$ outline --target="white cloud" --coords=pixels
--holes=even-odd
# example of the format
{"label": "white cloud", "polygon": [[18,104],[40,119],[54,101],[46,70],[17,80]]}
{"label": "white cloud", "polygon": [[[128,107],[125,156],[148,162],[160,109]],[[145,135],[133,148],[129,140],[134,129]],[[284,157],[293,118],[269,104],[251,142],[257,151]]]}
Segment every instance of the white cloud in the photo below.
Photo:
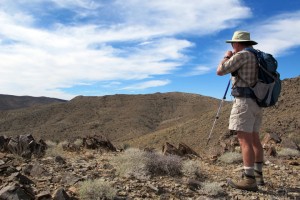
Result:
{"label": "white cloud", "polygon": [[150,80],[152,81],[148,81],[135,84],[122,88],[122,90],[141,90],[154,87],[164,86],[170,83],[170,80]]}
{"label": "white cloud", "polygon": [[[89,84],[93,82],[102,81],[141,80],[147,78],[172,73],[179,67],[187,62],[189,58],[184,51],[195,45],[188,40],[176,38],[177,34],[183,35],[187,34],[201,35],[210,34],[235,25],[238,20],[251,16],[250,10],[242,5],[236,0],[226,0],[219,2],[207,0],[200,1],[194,0],[187,2],[183,0],[165,1],[158,0],[146,1],[131,0],[125,1],[117,0],[113,1],[69,0],[49,0],[44,2],[53,2],[58,6],[71,11],[81,17],[73,16],[68,18],[73,20],[64,24],[64,19],[57,19],[58,13],[54,12],[54,17],[44,6],[40,1],[32,1],[29,5],[23,0],[10,1],[2,0],[3,9],[0,8],[0,52],[1,68],[0,93],[21,95],[44,96],[63,98],[72,98],[70,94],[63,92],[63,88],[69,88],[82,84]],[[135,88],[144,88],[158,86],[170,83],[167,81],[150,81]],[[48,14],[53,22],[49,25],[50,29],[37,26],[46,22],[40,21],[40,13],[44,17]],[[85,23],[79,20],[86,16]],[[88,10],[92,10],[90,16]],[[110,11],[105,11],[108,7]]]}
{"label": "white cloud", "polygon": [[293,13],[284,14],[268,19],[261,24],[257,25],[256,30],[253,35],[257,40],[258,43],[257,48],[267,52],[269,52],[275,55],[285,54],[290,49],[300,46],[300,11]]}
{"label": "white cloud", "polygon": [[[186,76],[195,76],[205,74],[211,71],[212,69],[212,67],[202,66],[198,66],[196,67],[191,71],[183,75]],[[214,67],[215,69],[215,66]]]}
{"label": "white cloud", "polygon": [[125,4],[123,0],[117,0],[115,5],[122,11],[122,16],[125,18],[126,24],[139,24],[145,27],[151,27],[152,30],[162,30],[164,34],[189,33],[190,35],[193,31],[197,35],[203,35],[211,33],[233,26],[239,19],[250,17],[251,13],[249,8],[242,6],[239,1],[235,0],[214,1],[208,0],[202,0],[200,4],[198,0],[189,0],[188,3],[184,0],[163,1],[159,0],[146,1],[132,0],[127,0]]}
{"label": "white cloud", "polygon": [[98,8],[102,6],[101,5],[98,1],[88,0],[52,0],[53,2],[58,5],[58,6],[67,8],[74,7],[82,8],[87,9],[93,10]]}

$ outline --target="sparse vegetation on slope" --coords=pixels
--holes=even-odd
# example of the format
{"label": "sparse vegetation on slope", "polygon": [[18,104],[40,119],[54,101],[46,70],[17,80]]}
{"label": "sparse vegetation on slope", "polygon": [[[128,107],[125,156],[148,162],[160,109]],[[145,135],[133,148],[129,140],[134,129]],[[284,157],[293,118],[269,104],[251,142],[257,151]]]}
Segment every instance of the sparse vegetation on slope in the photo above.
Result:
{"label": "sparse vegetation on slope", "polygon": [[242,162],[242,158],[241,153],[235,152],[227,152],[225,153],[219,157],[219,160],[224,163],[230,164],[235,163],[240,163]]}
{"label": "sparse vegetation on slope", "polygon": [[[3,136],[0,140],[0,183],[0,199],[15,199],[18,195],[22,195],[21,199],[61,199],[96,199],[205,199],[209,198],[218,199],[298,199],[300,195],[298,188],[299,182],[298,174],[300,159],[298,155],[292,155],[290,151],[286,154],[277,158],[267,155],[263,170],[266,185],[259,187],[259,192],[247,192],[234,189],[226,185],[226,178],[240,178],[240,163],[227,165],[215,159],[208,157],[181,157],[161,154],[155,151],[151,152],[137,149],[128,149],[124,152],[108,151],[101,144],[98,149],[89,149],[84,138],[83,146],[77,151],[70,149],[62,149],[64,156],[53,154],[48,154],[44,157],[34,156],[25,158],[10,154],[9,148],[5,148],[11,139],[7,140]],[[48,148],[56,148],[62,146],[47,140]],[[29,145],[20,154],[31,150]],[[278,149],[284,150],[281,145],[277,144]],[[27,143],[34,143],[34,140],[28,140]],[[271,142],[266,145],[275,144]],[[79,143],[77,139],[74,143]],[[121,171],[127,172],[122,174]]]}
{"label": "sparse vegetation on slope", "polygon": [[124,176],[128,177],[133,176],[137,178],[144,179],[148,179],[154,176],[169,176],[174,177],[183,175],[190,178],[203,178],[200,169],[200,165],[199,161],[189,160],[183,160],[181,157],[173,155],[164,155],[160,153],[156,152],[149,152],[143,151],[138,149],[130,148],[123,153],[111,159],[112,165],[116,168],[117,172],[120,176]]}
{"label": "sparse vegetation on slope", "polygon": [[[207,152],[206,141],[216,114],[220,100],[195,94],[179,93],[156,93],[147,95],[115,95],[99,97],[87,97],[79,96],[66,103],[61,103],[53,105],[47,105],[22,109],[0,112],[0,134],[9,136],[27,133],[32,134],[35,138],[50,139],[56,141],[61,141],[61,139],[75,140],[78,136],[97,135],[101,134],[106,136],[114,145],[121,146],[127,146],[144,148],[149,147],[160,148],[166,141],[175,144],[182,142],[188,145],[201,154]],[[300,77],[284,80],[282,86],[282,93],[277,106],[273,108],[268,108],[264,110],[264,120],[261,130],[262,136],[266,133],[274,132],[278,134],[283,138],[293,138],[299,145],[300,125],[300,99],[298,98],[300,93]],[[209,147],[216,147],[220,135],[227,131],[229,114],[231,109],[231,102],[226,102],[222,108],[220,115],[213,132]]]}
{"label": "sparse vegetation on slope", "polygon": [[111,183],[108,182],[101,179],[96,179],[94,180],[88,180],[81,183],[79,190],[79,196],[81,200],[98,200],[105,199],[112,200],[116,196],[117,190],[112,187]]}

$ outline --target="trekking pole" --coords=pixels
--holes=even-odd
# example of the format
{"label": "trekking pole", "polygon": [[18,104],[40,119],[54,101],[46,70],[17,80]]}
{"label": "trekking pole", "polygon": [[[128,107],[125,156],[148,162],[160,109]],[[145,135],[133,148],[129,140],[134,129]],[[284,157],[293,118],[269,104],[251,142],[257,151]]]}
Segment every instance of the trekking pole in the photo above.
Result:
{"label": "trekking pole", "polygon": [[207,141],[206,145],[208,145],[209,141],[210,141],[211,135],[212,133],[217,120],[219,118],[219,114],[224,101],[226,98],[227,93],[229,88],[230,82],[230,80],[229,80],[225,93],[221,102],[220,103],[215,119],[212,127],[208,138]]}

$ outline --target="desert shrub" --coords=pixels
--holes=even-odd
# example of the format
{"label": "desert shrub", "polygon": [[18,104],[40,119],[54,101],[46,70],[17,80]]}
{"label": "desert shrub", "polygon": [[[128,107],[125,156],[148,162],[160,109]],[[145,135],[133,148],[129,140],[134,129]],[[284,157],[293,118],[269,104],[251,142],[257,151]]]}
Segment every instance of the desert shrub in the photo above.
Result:
{"label": "desert shrub", "polygon": [[112,164],[115,168],[117,173],[121,176],[133,176],[137,178],[148,178],[149,176],[164,175],[168,175],[173,176],[182,174],[181,171],[182,165],[182,161],[180,157],[176,156],[165,156],[161,154],[154,152],[146,152],[136,149],[132,148],[131,149],[127,149],[124,153],[112,158],[111,160]]}
{"label": "desert shrub", "polygon": [[130,144],[126,143],[125,142],[122,146],[122,149],[125,150],[129,149],[130,148]]}
{"label": "desert shrub", "polygon": [[210,196],[215,196],[222,195],[224,194],[224,190],[220,185],[219,183],[215,182],[205,182],[204,184],[203,182],[202,189],[203,191]]}
{"label": "desert shrub", "polygon": [[298,150],[294,149],[286,148],[284,148],[279,151],[278,152],[278,156],[282,157],[289,156],[299,156],[300,154]]}
{"label": "desert shrub", "polygon": [[219,161],[229,164],[241,162],[242,161],[242,157],[240,153],[234,152],[227,152],[225,153],[219,157]]}
{"label": "desert shrub", "polygon": [[291,133],[293,134],[289,135],[289,138],[298,145],[300,145],[300,135],[296,133]]}
{"label": "desert shrub", "polygon": [[175,176],[180,175],[183,173],[181,172],[182,166],[182,160],[179,156],[173,155],[165,155],[154,152],[147,152],[146,155],[147,159],[146,160],[146,169],[150,174],[151,175],[164,175]]}
{"label": "desert shrub", "polygon": [[197,178],[201,177],[200,164],[200,162],[196,160],[187,160],[183,162],[182,171],[183,174],[188,177],[193,178]]}
{"label": "desert shrub", "polygon": [[45,143],[47,144],[48,148],[51,148],[56,146],[57,144],[57,143],[50,140],[46,140]]}
{"label": "desert shrub", "polygon": [[83,139],[79,138],[74,141],[74,145],[78,148],[80,148],[83,144]]}
{"label": "desert shrub", "polygon": [[59,149],[60,148],[63,149],[64,147],[65,146],[69,144],[69,142],[65,141],[61,141],[63,142],[59,142],[57,145]]}
{"label": "desert shrub", "polygon": [[47,144],[48,148],[47,147],[46,154],[44,155],[49,156],[54,156],[52,157],[64,155],[63,146],[63,142],[58,144],[52,141],[48,140],[44,142]]}
{"label": "desert shrub", "polygon": [[115,198],[117,192],[116,189],[113,188],[110,183],[100,179],[97,179],[93,180],[89,180],[82,182],[81,186],[80,184],[79,193],[80,199],[84,200],[88,200],[95,199],[93,200],[110,199],[114,199],[114,196]]}
{"label": "desert shrub", "polygon": [[133,176],[142,178],[147,176],[147,173],[145,169],[146,159],[145,152],[138,150],[139,149],[129,148],[131,149],[127,149],[124,153],[120,154],[117,156],[112,158],[111,161],[116,170],[116,171],[118,175],[127,177],[129,176]]}

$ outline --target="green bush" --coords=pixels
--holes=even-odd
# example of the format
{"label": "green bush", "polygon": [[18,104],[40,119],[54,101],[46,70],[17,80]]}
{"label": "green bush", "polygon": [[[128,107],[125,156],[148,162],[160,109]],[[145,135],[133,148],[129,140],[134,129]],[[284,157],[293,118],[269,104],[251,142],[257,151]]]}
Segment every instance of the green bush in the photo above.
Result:
{"label": "green bush", "polygon": [[242,157],[240,153],[234,152],[227,152],[225,153],[219,157],[219,161],[229,164],[236,163],[238,163],[242,161]]}
{"label": "green bush", "polygon": [[112,187],[110,183],[106,182],[105,181],[100,179],[95,179],[97,180],[88,180],[84,182],[80,185],[79,191],[79,195],[81,200],[91,200],[112,199],[116,196],[117,190]]}

